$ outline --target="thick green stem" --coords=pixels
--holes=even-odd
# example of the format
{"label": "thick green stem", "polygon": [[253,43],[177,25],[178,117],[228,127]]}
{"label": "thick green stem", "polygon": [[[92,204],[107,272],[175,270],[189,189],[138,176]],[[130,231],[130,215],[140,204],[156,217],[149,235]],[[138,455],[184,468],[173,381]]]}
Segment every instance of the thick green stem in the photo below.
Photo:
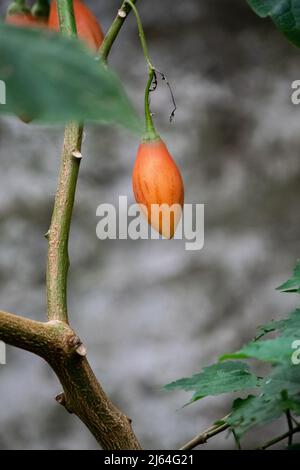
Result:
{"label": "thick green stem", "polygon": [[59,18],[60,30],[64,35],[73,37],[77,37],[77,32],[73,4],[73,0],[57,0],[58,14]]}
{"label": "thick green stem", "polygon": [[[105,64],[107,61],[107,59],[113,44],[127,16],[130,13],[131,9],[130,5],[124,0],[119,10],[117,15],[111,25],[102,43],[98,53],[99,57]],[[132,3],[136,3],[137,0],[132,0],[131,4]]]}
{"label": "thick green stem", "polygon": [[67,297],[67,280],[69,265],[68,244],[72,215],[80,162],[80,158],[73,157],[75,152],[80,152],[83,127],[76,123],[71,123],[66,126],[65,130],[58,187],[56,194],[53,212],[49,231],[47,235],[49,244],[47,270],[47,294],[48,320],[57,320],[68,322]]}
{"label": "thick green stem", "polygon": [[[47,269],[47,307],[49,320],[59,320],[68,323],[67,296],[67,280],[69,265],[68,244],[73,208],[80,161],[80,159],[73,156],[80,153],[83,129],[82,125],[75,123],[70,123],[65,127],[64,141],[62,153],[58,188],[56,193],[54,207],[49,231],[47,235],[49,243]],[[74,18],[73,4],[73,0],[58,0],[58,10],[61,32],[67,36],[76,36],[76,26]]]}

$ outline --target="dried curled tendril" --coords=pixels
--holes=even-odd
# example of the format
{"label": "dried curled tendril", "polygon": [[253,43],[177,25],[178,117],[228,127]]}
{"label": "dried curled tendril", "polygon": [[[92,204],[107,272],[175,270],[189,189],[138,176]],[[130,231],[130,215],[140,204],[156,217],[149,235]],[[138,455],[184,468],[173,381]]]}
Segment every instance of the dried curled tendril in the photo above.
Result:
{"label": "dried curled tendril", "polygon": [[170,93],[173,107],[169,120],[172,122],[176,112],[177,108],[173,92],[170,84],[165,74],[157,69],[156,68],[152,71],[154,72],[151,87],[149,91],[153,92],[157,89],[158,85],[158,80],[157,76],[159,75],[160,76],[162,81],[164,81],[168,88]]}

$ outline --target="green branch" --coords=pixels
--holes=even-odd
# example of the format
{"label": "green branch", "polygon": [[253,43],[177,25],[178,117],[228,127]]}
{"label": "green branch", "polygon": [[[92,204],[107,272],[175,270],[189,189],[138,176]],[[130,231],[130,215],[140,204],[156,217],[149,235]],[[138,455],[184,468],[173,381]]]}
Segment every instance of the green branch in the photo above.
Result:
{"label": "green branch", "polygon": [[228,415],[226,416],[220,420],[220,424],[214,424],[209,427],[209,428],[197,435],[180,448],[179,450],[190,450],[202,444],[204,444],[211,438],[223,432],[229,428],[229,425],[224,421],[227,419]]}
{"label": "green branch", "polygon": [[67,296],[67,280],[69,265],[68,245],[75,195],[80,163],[80,158],[73,155],[80,155],[83,129],[82,126],[76,123],[70,123],[65,128],[63,148],[62,152],[58,186],[55,198],[54,207],[50,227],[47,234],[48,242],[47,285],[47,296],[48,320],[59,320],[68,323]]}
{"label": "green branch", "polygon": [[[48,249],[47,272],[47,308],[49,320],[59,320],[68,323],[67,294],[67,279],[69,266],[68,243],[78,176],[80,160],[73,155],[80,155],[83,129],[82,125],[75,123],[70,123],[65,127],[64,139],[58,185],[50,227],[47,235],[49,247]],[[77,36],[72,0],[58,0],[58,10],[61,33],[67,36]]]}
{"label": "green branch", "polygon": [[[106,35],[98,52],[99,58],[101,58],[103,62],[107,63],[107,59],[113,44],[127,16],[131,12],[131,8],[125,0],[123,2],[119,10]],[[136,3],[137,0],[132,0],[132,3]]]}
{"label": "green branch", "polygon": [[296,433],[300,432],[300,426],[293,428],[281,435],[269,441],[263,445],[256,449],[259,450],[265,450],[270,447],[282,441],[283,440],[288,439],[289,442],[290,440],[290,438]]}

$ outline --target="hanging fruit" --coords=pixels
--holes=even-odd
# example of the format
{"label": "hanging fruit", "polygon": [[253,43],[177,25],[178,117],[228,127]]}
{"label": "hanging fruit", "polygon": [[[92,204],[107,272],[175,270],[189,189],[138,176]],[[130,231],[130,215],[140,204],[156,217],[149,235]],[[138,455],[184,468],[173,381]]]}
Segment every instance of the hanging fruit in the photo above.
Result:
{"label": "hanging fruit", "polygon": [[[166,238],[172,238],[175,232],[182,215],[182,211],[184,203],[184,186],[180,171],[165,144],[156,131],[151,114],[149,102],[149,94],[156,88],[157,82],[156,72],[160,73],[166,82],[166,77],[155,69],[150,60],[142,25],[137,9],[131,0],[127,0],[136,16],[141,41],[146,61],[148,65],[149,76],[145,92],[145,132],[138,150],[133,169],[132,179],[133,191],[137,202],[141,207],[142,211],[147,218],[149,224],[157,231]],[[173,117],[176,107],[170,116]],[[171,93],[174,105],[173,94]]]}
{"label": "hanging fruit", "polygon": [[180,172],[168,150],[164,142],[159,137],[158,139],[142,141],[139,147],[133,171],[133,189],[136,201],[140,204],[144,212],[148,219],[148,223],[156,230],[166,238],[172,238],[181,217],[184,200],[184,190],[182,178]]}

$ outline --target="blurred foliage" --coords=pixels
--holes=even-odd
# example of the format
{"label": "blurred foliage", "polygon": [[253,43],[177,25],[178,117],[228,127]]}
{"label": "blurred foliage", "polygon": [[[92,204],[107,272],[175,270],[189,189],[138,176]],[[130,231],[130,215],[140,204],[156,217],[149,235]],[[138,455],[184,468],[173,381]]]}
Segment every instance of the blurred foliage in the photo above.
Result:
{"label": "blurred foliage", "polygon": [[52,123],[62,123],[72,120],[85,120],[103,123],[118,123],[136,132],[140,131],[140,123],[127,97],[119,80],[113,72],[94,56],[79,42],[45,30],[26,29],[8,25],[1,23],[0,28],[0,79],[6,83],[6,104],[0,106],[0,113],[13,113],[43,122]]}
{"label": "blurred foliage", "polygon": [[263,18],[269,16],[272,20],[277,28],[294,44],[298,47],[300,47],[300,0],[247,0],[248,3],[257,15]]}
{"label": "blurred foliage", "polygon": [[[284,413],[288,411],[300,416],[300,333],[300,309],[296,309],[286,319],[273,321],[260,327],[255,338],[235,353],[225,354],[220,358],[219,362],[203,369],[203,371],[189,378],[180,379],[165,386],[167,390],[181,389],[195,391],[190,403],[205,397],[231,392],[241,391],[247,389],[255,389],[256,394],[250,395],[245,399],[239,398],[233,402],[232,409],[226,421],[239,439],[247,431],[258,425],[262,425],[279,418]],[[225,361],[229,359],[255,359],[262,362],[271,364],[271,371],[262,378],[254,375],[251,371],[249,365],[242,361]],[[275,333],[275,337],[270,339],[260,339],[271,332]],[[299,273],[299,261],[294,271],[294,279]],[[294,293],[295,289],[286,291]],[[289,285],[286,282],[283,286]]]}

